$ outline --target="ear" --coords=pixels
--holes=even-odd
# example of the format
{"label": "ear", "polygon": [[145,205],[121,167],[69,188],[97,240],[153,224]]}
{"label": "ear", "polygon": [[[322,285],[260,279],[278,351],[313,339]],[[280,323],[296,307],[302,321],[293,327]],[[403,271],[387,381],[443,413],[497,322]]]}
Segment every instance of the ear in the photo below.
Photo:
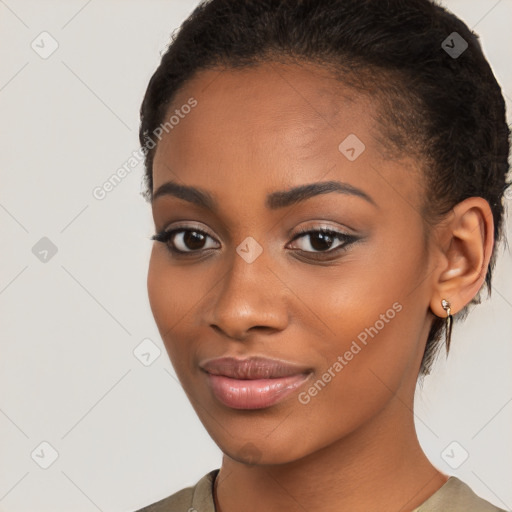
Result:
{"label": "ear", "polygon": [[464,308],[478,292],[484,283],[494,243],[494,224],[492,212],[488,202],[480,197],[471,197],[457,204],[452,210],[445,221],[436,226],[437,244],[435,251],[436,264],[433,276],[434,280],[434,287],[430,305],[431,310],[436,316],[444,318],[448,315],[441,305],[442,298],[450,302],[452,315]]}

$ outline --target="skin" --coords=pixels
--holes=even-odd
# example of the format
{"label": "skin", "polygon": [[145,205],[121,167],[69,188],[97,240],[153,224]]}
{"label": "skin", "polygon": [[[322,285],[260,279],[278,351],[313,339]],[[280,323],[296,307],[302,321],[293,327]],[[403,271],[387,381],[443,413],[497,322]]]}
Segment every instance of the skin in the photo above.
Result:
{"label": "skin", "polygon": [[[374,117],[377,106],[373,100],[341,85],[315,66],[270,63],[242,70],[202,70],[180,90],[168,112],[173,111],[193,96],[199,104],[158,143],[153,170],[153,192],[169,180],[207,190],[219,203],[218,214],[167,194],[153,200],[152,209],[156,232],[187,225],[207,231],[213,238],[189,249],[179,234],[173,238],[180,249],[197,251],[190,256],[174,258],[163,243],[154,241],[148,273],[148,292],[152,312],[179,380],[205,428],[224,454],[220,472],[215,482],[217,509],[223,512],[282,511],[411,511],[439,489],[449,477],[432,466],[419,445],[413,418],[414,391],[430,325],[435,316],[446,317],[440,299],[450,300],[452,315],[463,308],[482,286],[493,246],[492,213],[486,200],[474,196],[460,203],[424,238],[425,223],[420,214],[423,188],[418,157],[406,155],[400,160],[385,159]],[[198,364],[202,359],[227,355],[242,357],[258,355],[286,360],[312,369],[311,380],[279,403],[265,409],[243,410],[228,408],[215,399]],[[332,192],[321,194],[277,211],[265,207],[265,195],[310,182],[338,180],[360,188],[374,200],[374,205],[357,196]],[[308,404],[299,403],[298,393],[309,389],[366,328],[372,326],[397,302],[402,308]],[[323,226],[357,236],[359,240],[336,252],[324,253],[324,262],[316,260],[318,237],[306,235],[291,242],[299,227],[318,229]],[[338,149],[339,144],[352,132],[367,146],[357,159],[351,162]],[[248,264],[235,250],[250,235],[264,250],[256,260]],[[342,244],[334,239],[331,251]]]}

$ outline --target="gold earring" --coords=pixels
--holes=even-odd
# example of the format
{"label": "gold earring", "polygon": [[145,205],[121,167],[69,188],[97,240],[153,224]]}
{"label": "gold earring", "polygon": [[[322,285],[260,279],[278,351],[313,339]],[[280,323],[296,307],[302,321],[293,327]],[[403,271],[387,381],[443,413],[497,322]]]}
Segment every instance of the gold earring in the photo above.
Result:
{"label": "gold earring", "polygon": [[446,338],[446,352],[448,356],[449,351],[451,339],[452,327],[453,319],[451,314],[450,303],[446,299],[442,299],[441,303],[444,310],[447,311],[447,317],[445,326]]}

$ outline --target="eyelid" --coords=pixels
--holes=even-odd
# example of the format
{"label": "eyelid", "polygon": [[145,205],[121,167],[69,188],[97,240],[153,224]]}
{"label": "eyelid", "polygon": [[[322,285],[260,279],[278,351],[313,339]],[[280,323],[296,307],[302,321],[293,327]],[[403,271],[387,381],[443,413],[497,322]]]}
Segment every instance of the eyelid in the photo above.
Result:
{"label": "eyelid", "polygon": [[318,223],[310,226],[297,228],[292,236],[292,241],[296,239],[299,236],[313,232],[323,231],[324,232],[329,232],[349,237],[355,237],[356,235],[348,230],[345,231],[341,228],[337,227],[327,224],[322,224],[321,221],[317,221]]}
{"label": "eyelid", "polygon": [[171,228],[167,227],[161,230],[160,233],[165,233],[173,231],[182,230],[192,231],[196,230],[205,233],[217,242],[218,242],[217,238],[210,232],[209,228],[205,228],[204,225],[191,221],[191,223],[173,224]]}
{"label": "eyelid", "polygon": [[[295,230],[295,233],[291,229],[287,236],[291,238],[290,242],[294,241],[298,238],[307,234],[314,233],[320,231],[327,231],[347,237],[355,237],[357,236],[349,232],[345,232],[339,228],[326,224],[321,224],[322,221],[316,221],[319,223],[306,227],[301,227]],[[164,234],[182,229],[191,231],[196,230],[205,233],[218,243],[220,242],[217,239],[209,230],[204,228],[201,224],[194,224],[192,220],[190,223],[172,225],[172,228],[165,227],[157,233],[160,234]]]}

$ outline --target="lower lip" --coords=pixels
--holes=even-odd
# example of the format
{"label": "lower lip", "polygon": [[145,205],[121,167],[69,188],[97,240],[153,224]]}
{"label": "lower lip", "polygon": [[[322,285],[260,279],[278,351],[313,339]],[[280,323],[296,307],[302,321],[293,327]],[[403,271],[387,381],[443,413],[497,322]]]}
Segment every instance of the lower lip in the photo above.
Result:
{"label": "lower lip", "polygon": [[214,394],[220,402],[229,407],[237,409],[260,409],[269,407],[282,400],[293,392],[308,379],[309,375],[301,374],[279,378],[246,380],[240,380],[218,375],[207,374],[208,380]]}

